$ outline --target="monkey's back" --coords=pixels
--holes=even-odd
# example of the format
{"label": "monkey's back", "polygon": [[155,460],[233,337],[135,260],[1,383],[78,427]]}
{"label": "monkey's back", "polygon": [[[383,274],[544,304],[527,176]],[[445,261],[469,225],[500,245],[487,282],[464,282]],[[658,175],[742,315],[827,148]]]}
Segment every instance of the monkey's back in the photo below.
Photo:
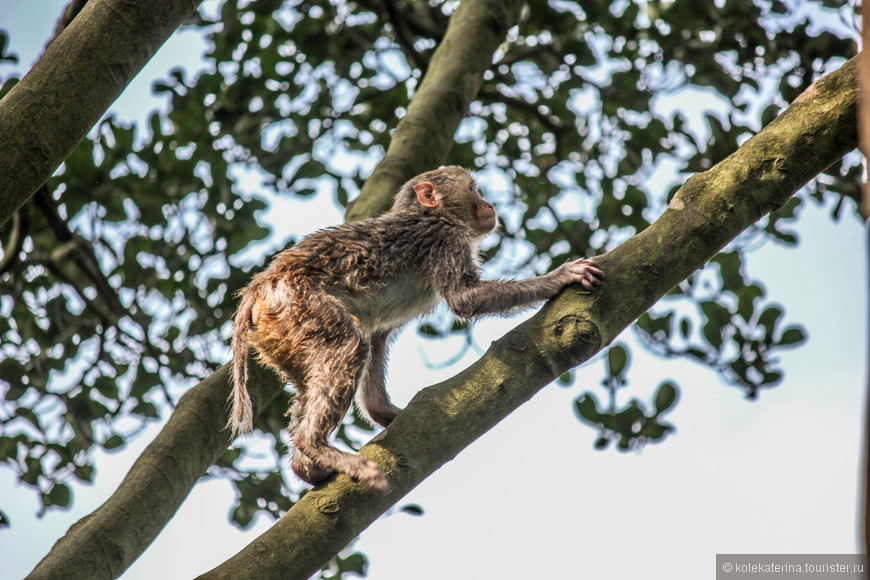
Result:
{"label": "monkey's back", "polygon": [[339,300],[360,326],[368,332],[393,330],[413,319],[429,312],[437,305],[439,297],[434,286],[430,263],[437,248],[431,240],[444,238],[444,231],[451,225],[431,216],[390,213],[380,217],[343,225],[313,234],[296,245],[310,268],[322,270],[311,275],[320,282],[323,291]]}
{"label": "monkey's back", "polygon": [[355,325],[365,332],[390,331],[430,311],[437,305],[439,297],[434,285],[431,263],[443,260],[437,255],[451,251],[442,242],[457,234],[449,232],[451,224],[435,217],[416,214],[390,213],[379,217],[329,228],[312,233],[276,256],[265,270],[256,275],[242,294],[249,293],[255,298],[254,321],[250,338],[259,352],[278,352],[289,359],[305,349],[305,340],[315,340],[320,334],[347,323],[340,317],[349,315]]}

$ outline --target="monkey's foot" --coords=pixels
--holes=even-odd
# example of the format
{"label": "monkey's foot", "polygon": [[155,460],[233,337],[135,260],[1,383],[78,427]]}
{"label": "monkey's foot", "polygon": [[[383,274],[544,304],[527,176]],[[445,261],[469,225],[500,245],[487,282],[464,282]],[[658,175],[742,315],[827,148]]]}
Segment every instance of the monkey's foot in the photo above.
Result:
{"label": "monkey's foot", "polygon": [[333,470],[320,467],[309,458],[298,451],[294,451],[291,468],[298,477],[309,484],[316,485],[322,482],[334,473]]}
{"label": "monkey's foot", "polygon": [[298,477],[309,484],[316,485],[326,480],[337,471],[345,473],[355,480],[365,485],[373,491],[381,495],[386,495],[392,490],[386,476],[380,468],[373,462],[359,455],[343,454],[348,461],[342,461],[342,464],[335,469],[321,467],[307,456],[296,450],[291,463],[292,470]]}
{"label": "monkey's foot", "polygon": [[380,468],[373,462],[366,460],[364,465],[357,470],[357,473],[350,476],[356,479],[373,491],[381,495],[386,495],[390,493],[391,489],[386,476]]}

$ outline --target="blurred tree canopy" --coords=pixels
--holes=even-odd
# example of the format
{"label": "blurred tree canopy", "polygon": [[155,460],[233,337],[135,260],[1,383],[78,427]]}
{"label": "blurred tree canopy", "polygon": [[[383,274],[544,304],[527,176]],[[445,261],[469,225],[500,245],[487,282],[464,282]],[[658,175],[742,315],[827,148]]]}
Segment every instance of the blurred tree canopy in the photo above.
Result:
{"label": "blurred tree canopy", "polygon": [[[177,70],[152,86],[168,103],[142,127],[108,116],[31,201],[0,229],[0,460],[40,495],[44,509],[70,505],[72,482],[92,480],[94,449],[120,449],[148,423],[168,413],[184,391],[226,362],[233,294],[270,255],[292,240],[273,239],[261,218],[274,198],[312,195],[346,208],[384,154],[420,83],[458,2],[389,0],[230,0],[206,3],[185,26],[202,34],[208,47],[201,71]],[[656,220],[686,176],[711,168],[771,120],[814,80],[855,54],[854,0],[603,1],[531,0],[494,57],[445,162],[473,168],[503,219],[503,227],[486,249],[491,275],[530,275],[576,256],[594,256],[612,249]],[[764,242],[797,245],[793,226],[807,203],[827,204],[833,220],[854,213],[860,190],[860,162],[855,153],[830,167],[782,208],[759,222],[638,320],[633,330],[647,348],[662,356],[695,359],[753,398],[783,379],[776,352],[803,343],[806,334],[743,268],[744,252]],[[631,354],[624,343],[609,347],[602,394],[578,394],[575,411],[600,433],[595,446],[628,449],[663,439],[672,427],[659,419],[678,399],[678,388],[664,377],[653,401],[617,407],[614,394],[628,383]],[[208,474],[233,478],[240,495],[232,518],[243,527],[261,510],[278,516],[291,506],[301,488],[281,474],[284,399],[260,416],[257,426],[271,439],[275,461],[251,465],[241,448],[229,449]],[[14,62],[15,29],[0,34],[0,98],[17,83],[8,63]],[[471,334],[467,325],[441,318],[420,323],[423,335]],[[355,419],[338,436],[357,447],[367,427]],[[365,567],[352,555],[343,570]]]}

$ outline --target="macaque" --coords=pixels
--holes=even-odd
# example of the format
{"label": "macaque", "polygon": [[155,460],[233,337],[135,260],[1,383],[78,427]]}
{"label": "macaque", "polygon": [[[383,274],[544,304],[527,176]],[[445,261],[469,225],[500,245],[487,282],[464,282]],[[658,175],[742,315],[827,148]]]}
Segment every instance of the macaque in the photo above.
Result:
{"label": "macaque", "polygon": [[461,167],[447,167],[415,176],[401,187],[388,214],[315,232],[280,254],[239,293],[240,303],[234,321],[232,410],[228,425],[234,436],[253,429],[253,408],[246,384],[249,343],[256,351],[260,361],[294,384],[296,395],[288,415],[293,445],[292,470],[302,479],[314,485],[338,471],[385,495],[390,489],[386,476],[375,463],[360,455],[343,452],[329,444],[329,437],[342,421],[356,393],[357,405],[374,422],[387,428],[399,411],[385,391],[385,366],[390,337],[406,323],[431,311],[443,299],[456,315],[466,320],[485,314],[504,313],[549,299],[574,282],[591,291],[605,276],[594,261],[582,259],[567,263],[543,276],[517,281],[481,280],[478,242],[498,225],[494,207],[482,198],[472,175]]}

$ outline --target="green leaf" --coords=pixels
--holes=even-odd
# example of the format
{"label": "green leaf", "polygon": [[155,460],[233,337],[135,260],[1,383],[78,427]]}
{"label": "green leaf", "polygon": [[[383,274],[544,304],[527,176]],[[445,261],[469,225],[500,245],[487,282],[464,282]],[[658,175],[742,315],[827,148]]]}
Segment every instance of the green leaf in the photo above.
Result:
{"label": "green leaf", "polygon": [[638,434],[651,440],[656,441],[661,439],[673,429],[670,426],[650,421],[646,423]]}
{"label": "green leaf", "polygon": [[0,436],[0,460],[4,461],[15,460],[18,456],[18,442],[17,438],[6,436]]}
{"label": "green leaf", "polygon": [[26,369],[19,361],[12,358],[6,358],[0,361],[0,380],[7,382],[12,386],[18,385],[21,386],[22,380],[26,373]]}
{"label": "green leaf", "polygon": [[422,507],[416,504],[409,504],[401,507],[399,511],[415,516],[420,516],[424,515],[424,511]]}
{"label": "green leaf", "polygon": [[5,394],[5,400],[10,401],[16,401],[23,397],[27,392],[30,388],[29,386],[15,383],[10,385]]}
{"label": "green leaf", "polygon": [[146,417],[153,418],[157,418],[159,415],[157,408],[154,404],[148,401],[140,401],[137,405],[133,407],[132,412],[139,414]]}
{"label": "green leaf", "polygon": [[109,450],[118,448],[124,445],[124,439],[117,435],[113,435],[108,437],[102,446],[106,449]]}
{"label": "green leaf", "polygon": [[688,338],[691,332],[691,321],[687,318],[683,318],[680,322],[680,331],[683,338]]}
{"label": "green leaf", "polygon": [[233,511],[231,517],[233,522],[235,522],[239,527],[244,528],[250,525],[257,511],[256,506],[245,503],[239,503]]}
{"label": "green leaf", "polygon": [[367,560],[360,553],[355,553],[346,558],[339,558],[340,562],[339,566],[342,571],[354,573],[362,576],[366,575]]}
{"label": "green leaf", "polygon": [[94,468],[89,465],[76,465],[74,469],[74,473],[79,480],[89,482],[93,479]]}
{"label": "green leaf", "polygon": [[48,501],[45,505],[52,505],[62,507],[66,507],[69,505],[71,498],[71,493],[70,489],[66,484],[58,483],[52,487],[48,494]]}
{"label": "green leaf", "polygon": [[598,410],[598,404],[596,398],[591,393],[587,393],[580,396],[575,402],[575,409],[580,419],[592,424],[598,424],[601,419],[601,414]]}
{"label": "green leaf", "polygon": [[25,419],[32,424],[36,428],[41,430],[41,423],[38,417],[34,411],[29,408],[23,407],[19,407],[15,409],[15,415],[21,417]]}
{"label": "green leaf", "polygon": [[795,326],[791,326],[784,331],[778,343],[781,346],[791,346],[803,343],[806,339],[805,333],[801,327]]}
{"label": "green leaf", "polygon": [[25,471],[21,474],[20,479],[26,483],[31,485],[35,485],[43,474],[43,468],[41,463],[36,457],[27,457],[24,462],[26,467]]}
{"label": "green leaf", "polygon": [[117,399],[119,395],[118,387],[115,380],[102,374],[94,382],[93,386],[100,394],[109,399]]}
{"label": "green leaf", "polygon": [[734,291],[746,286],[741,272],[742,262],[740,253],[734,251],[732,252],[726,252],[718,254],[713,260],[719,265],[720,274],[722,278],[722,286],[723,290]]}
{"label": "green leaf", "polygon": [[429,323],[424,323],[418,326],[418,333],[422,336],[432,338],[436,338],[441,336],[441,334],[434,326]]}
{"label": "green leaf", "polygon": [[655,403],[656,415],[660,415],[675,405],[678,398],[678,388],[671,382],[665,382],[660,385],[655,397]]}
{"label": "green leaf", "polygon": [[730,322],[731,315],[727,308],[716,302],[712,301],[705,301],[700,303],[701,309],[707,320],[703,327],[703,334],[705,338],[713,347],[717,349],[721,348],[723,341],[723,332],[725,328]]}
{"label": "green leaf", "polygon": [[655,317],[648,312],[640,317],[637,322],[638,326],[649,334],[658,338],[669,338],[671,333],[672,321],[674,313],[670,312],[664,315]]}
{"label": "green leaf", "polygon": [[617,430],[621,433],[627,435],[632,435],[634,426],[645,419],[644,413],[637,400],[632,399],[627,407],[615,415]]}
{"label": "green leaf", "polygon": [[11,52],[7,51],[9,37],[5,30],[0,30],[0,62],[8,62],[13,64],[18,62],[18,57],[16,53]]}
{"label": "green leaf", "polygon": [[777,306],[771,306],[764,310],[759,317],[758,324],[764,327],[766,330],[765,336],[766,336],[765,342],[768,344],[772,343],[772,338],[778,323],[783,314],[783,310]]}
{"label": "green leaf", "polygon": [[783,373],[779,371],[774,370],[774,371],[765,372],[763,375],[763,379],[761,384],[772,386],[777,384],[781,381],[783,377]]}
{"label": "green leaf", "polygon": [[751,319],[754,311],[754,305],[758,298],[763,297],[763,291],[760,286],[753,284],[748,284],[733,291],[738,300],[738,304],[737,313],[742,319],[747,321]]}
{"label": "green leaf", "polygon": [[629,359],[627,350],[621,344],[616,344],[609,348],[607,361],[608,361],[609,374],[615,377],[621,375],[626,368],[628,364]]}

